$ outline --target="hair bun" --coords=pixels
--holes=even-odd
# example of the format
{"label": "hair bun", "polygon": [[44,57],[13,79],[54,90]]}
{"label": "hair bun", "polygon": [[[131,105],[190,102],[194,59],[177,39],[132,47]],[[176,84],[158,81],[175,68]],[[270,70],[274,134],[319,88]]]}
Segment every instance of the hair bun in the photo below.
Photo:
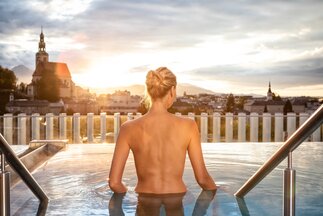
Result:
{"label": "hair bun", "polygon": [[146,80],[147,93],[152,99],[164,97],[171,88],[172,86],[176,86],[176,77],[170,70],[165,67],[161,67],[155,70],[151,70],[147,73]]}

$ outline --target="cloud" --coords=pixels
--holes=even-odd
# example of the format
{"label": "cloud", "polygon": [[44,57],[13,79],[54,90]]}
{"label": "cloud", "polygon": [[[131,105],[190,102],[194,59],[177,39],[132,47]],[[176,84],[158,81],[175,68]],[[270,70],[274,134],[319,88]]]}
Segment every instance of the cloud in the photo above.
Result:
{"label": "cloud", "polygon": [[261,69],[252,70],[252,69],[242,67],[238,65],[225,65],[206,68],[199,68],[192,71],[188,71],[185,73],[190,74],[200,80],[204,80],[206,76],[210,80],[221,80],[241,85],[245,84],[246,85],[262,86],[266,83],[270,81],[275,85],[279,87],[284,87],[315,85],[319,85],[323,83],[323,58],[313,58],[311,59],[296,60],[276,63]]}
{"label": "cloud", "polygon": [[256,2],[252,1],[182,1],[140,0],[135,2],[131,0],[119,1],[93,1],[89,0],[79,1],[73,0],[67,1],[14,0],[0,2],[0,64],[10,67],[20,64],[33,68],[34,62],[34,55],[37,50],[40,26],[44,25],[45,39],[51,61],[60,61],[67,62],[72,73],[84,73],[91,64],[99,59],[109,59],[117,58],[122,60],[123,55],[144,57],[136,64],[129,65],[128,73],[145,72],[151,67],[158,63],[174,66],[182,74],[192,80],[223,80],[227,82],[238,83],[242,82],[247,86],[260,86],[259,80],[271,80],[279,86],[312,85],[322,83],[323,33],[323,2],[318,0],[298,1],[285,1],[281,0],[269,1],[261,0]]}
{"label": "cloud", "polygon": [[146,73],[150,70],[153,69],[148,66],[150,65],[142,65],[137,67],[131,68],[130,72],[133,73]]}

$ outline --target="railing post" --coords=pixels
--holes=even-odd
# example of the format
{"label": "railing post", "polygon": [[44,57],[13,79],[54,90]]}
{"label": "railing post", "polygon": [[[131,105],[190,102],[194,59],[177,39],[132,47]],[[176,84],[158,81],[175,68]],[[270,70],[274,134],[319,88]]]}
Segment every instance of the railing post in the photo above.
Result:
{"label": "railing post", "polygon": [[135,118],[136,119],[141,117],[142,115],[142,113],[138,112],[137,111]]}
{"label": "railing post", "polygon": [[320,142],[321,140],[321,127],[318,127],[312,134],[309,138],[309,140],[311,140],[313,142]]}
{"label": "railing post", "polygon": [[[309,115],[308,113],[300,113],[299,116],[299,126],[300,126],[308,119]],[[307,140],[309,141],[311,138],[310,136]]]}
{"label": "railing post", "polygon": [[47,113],[45,117],[46,119],[46,139],[49,140],[53,139],[53,113]]}
{"label": "railing post", "polygon": [[263,142],[270,142],[271,140],[271,114],[269,113],[263,113],[263,133],[262,138],[263,136]]}
{"label": "railing post", "polygon": [[66,113],[60,113],[59,116],[59,138],[62,139],[66,139],[67,135],[66,131],[67,129],[66,117]]}
{"label": "railing post", "polygon": [[[42,189],[38,184],[27,168],[26,168],[22,162],[17,156],[14,151],[10,148],[10,146],[1,134],[0,135],[0,143],[1,143],[0,147],[1,151],[5,156],[7,160],[7,162],[15,173],[20,176],[20,179],[22,179],[26,185],[34,194],[39,200],[40,202],[40,206],[38,207],[47,207],[47,206],[49,199]],[[40,211],[39,215],[45,215],[46,210],[44,209],[44,210]],[[4,161],[2,164],[4,165]],[[2,210],[1,208],[0,211]]]}
{"label": "railing post", "polygon": [[281,113],[275,113],[275,128],[274,135],[275,139],[274,137],[275,142],[281,142],[285,141],[283,139],[283,114]]}
{"label": "railing post", "polygon": [[18,139],[17,144],[21,145],[25,145],[26,143],[26,115],[25,113],[21,113],[20,115],[19,113],[17,118],[18,124]]}
{"label": "railing post", "polygon": [[128,113],[127,116],[127,121],[135,119],[134,118],[133,113]]}
{"label": "railing post", "polygon": [[[288,156],[291,162],[291,157],[290,151],[291,152],[294,150],[309,136],[319,127],[323,124],[323,105],[321,105],[306,121],[304,124],[299,127],[295,133],[290,136],[285,142],[252,176],[245,183],[234,195],[238,197],[243,197],[263,179],[271,172]],[[287,181],[292,182],[292,179]],[[294,197],[289,194],[289,197]],[[289,187],[293,189],[296,187]],[[290,168],[291,164],[290,162]]]}
{"label": "railing post", "polygon": [[73,143],[81,143],[80,134],[80,113],[74,113],[73,116]]}
{"label": "railing post", "polygon": [[88,143],[93,143],[94,141],[93,130],[94,132],[94,113],[87,113],[87,139]]}
{"label": "railing post", "polygon": [[244,113],[238,113],[238,141],[241,142],[245,142],[246,140],[246,114]]}
{"label": "railing post", "polygon": [[292,167],[292,152],[289,152],[288,159],[288,166],[284,171],[284,207],[283,205],[284,216],[294,216],[295,214],[295,198],[296,178],[296,172]]}
{"label": "railing post", "polygon": [[300,126],[308,119],[309,115],[308,113],[300,113],[299,116],[299,124]]}
{"label": "railing post", "polygon": [[120,127],[120,113],[114,113],[114,142],[118,141],[117,140],[117,138],[119,133]]}
{"label": "railing post", "polygon": [[259,116],[258,118],[258,113],[251,113],[250,116],[250,142],[258,142],[258,120]]}
{"label": "railing post", "polygon": [[225,116],[225,138],[226,142],[232,142],[233,138],[233,113],[226,113]]}
{"label": "railing post", "polygon": [[0,173],[0,215],[3,216],[9,216],[10,214],[10,173],[5,171],[5,155],[0,151],[1,162]]}
{"label": "railing post", "polygon": [[206,113],[201,113],[201,120],[200,118],[201,122],[200,120],[201,123],[200,128],[201,132],[200,134],[201,138],[201,142],[207,142],[208,134],[208,114]]}
{"label": "railing post", "polygon": [[319,128],[313,132],[312,137],[312,141],[315,142],[320,142],[321,140],[320,141],[321,133],[321,127],[317,127]]}
{"label": "railing post", "polygon": [[4,114],[4,119],[3,117],[4,121],[3,123],[4,131],[3,129],[4,137],[7,141],[9,144],[13,144],[13,115],[11,114]]}
{"label": "railing post", "polygon": [[39,113],[33,113],[31,117],[31,126],[32,124],[31,132],[32,130],[31,139],[34,140],[39,140],[40,138],[40,117]]}
{"label": "railing post", "polygon": [[219,113],[213,113],[213,142],[220,142],[220,137],[221,139],[220,135],[221,125],[221,114]]}
{"label": "railing post", "polygon": [[288,139],[296,130],[296,114],[294,113],[287,113],[287,131]]}
{"label": "railing post", "polygon": [[195,120],[195,113],[191,112],[188,113],[188,118],[194,120]]}
{"label": "railing post", "polygon": [[107,113],[103,112],[101,113],[100,114],[100,129],[101,139],[101,143],[105,143],[106,141],[106,114]]}

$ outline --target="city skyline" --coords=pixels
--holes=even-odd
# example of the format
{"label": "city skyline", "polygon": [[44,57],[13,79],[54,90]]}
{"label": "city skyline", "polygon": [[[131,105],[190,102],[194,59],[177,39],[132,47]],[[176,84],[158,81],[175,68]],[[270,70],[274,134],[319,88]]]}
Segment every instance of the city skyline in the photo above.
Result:
{"label": "city skyline", "polygon": [[125,86],[135,84],[143,84],[147,71],[163,65],[171,69],[177,75],[179,83],[188,83],[217,92],[240,94],[264,94],[264,89],[271,80],[274,92],[282,96],[323,96],[323,16],[321,12],[323,1],[303,1],[293,2],[277,1],[271,2],[261,1],[256,4],[251,1],[234,3],[217,1],[210,2],[180,1],[140,1],[135,3],[131,1],[114,2],[108,1],[50,1],[46,3],[36,1],[9,1],[0,3],[0,48],[0,65],[10,68],[22,64],[34,70],[35,66],[35,54],[37,50],[41,25],[44,26],[45,42],[50,61],[64,62],[68,64],[74,81],[79,85],[91,88]]}

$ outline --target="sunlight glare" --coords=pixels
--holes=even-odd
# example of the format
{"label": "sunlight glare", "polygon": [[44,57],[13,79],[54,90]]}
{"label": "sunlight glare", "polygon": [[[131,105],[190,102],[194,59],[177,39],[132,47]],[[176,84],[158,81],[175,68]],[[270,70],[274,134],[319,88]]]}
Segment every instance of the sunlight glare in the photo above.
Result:
{"label": "sunlight glare", "polygon": [[84,72],[75,76],[75,80],[84,86],[95,88],[102,88],[122,86],[133,84],[139,81],[142,82],[142,76],[137,77],[137,73],[129,73],[129,69],[131,65],[131,60],[126,58],[122,59],[123,58],[113,58],[109,59],[107,58],[93,62],[86,71],[84,74]]}

